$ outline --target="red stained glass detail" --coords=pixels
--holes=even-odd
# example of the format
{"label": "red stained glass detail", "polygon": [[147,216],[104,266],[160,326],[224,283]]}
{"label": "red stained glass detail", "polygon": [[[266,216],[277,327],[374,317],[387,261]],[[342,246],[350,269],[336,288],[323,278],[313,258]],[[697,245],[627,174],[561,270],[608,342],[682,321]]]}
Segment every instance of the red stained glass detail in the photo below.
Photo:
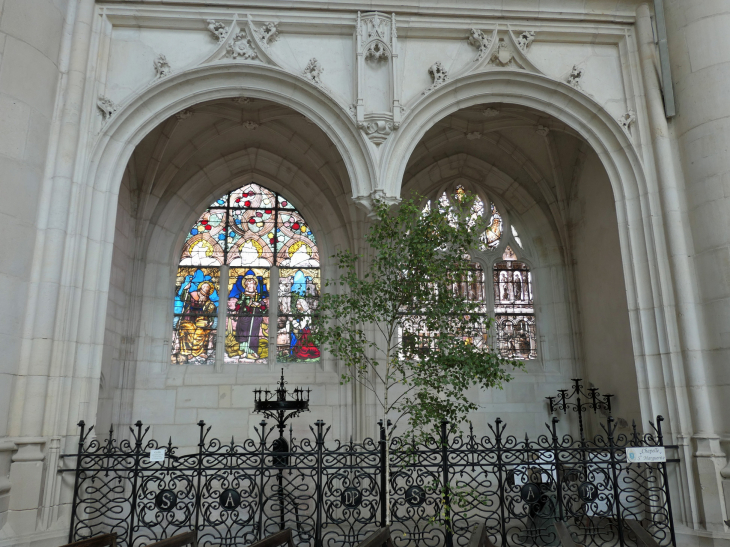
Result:
{"label": "red stained glass detail", "polygon": [[255,219],[254,218],[250,218],[249,220],[249,224],[253,224],[255,223]]}
{"label": "red stained glass detail", "polygon": [[251,206],[251,202],[249,201],[245,201],[244,204],[245,207],[249,207]]}
{"label": "red stained glass detail", "polygon": [[282,206],[286,207],[287,206],[287,202],[285,201],[283,201],[281,202]]}
{"label": "red stained glass detail", "polygon": [[294,223],[292,227],[295,230],[299,230],[300,226],[298,223]]}

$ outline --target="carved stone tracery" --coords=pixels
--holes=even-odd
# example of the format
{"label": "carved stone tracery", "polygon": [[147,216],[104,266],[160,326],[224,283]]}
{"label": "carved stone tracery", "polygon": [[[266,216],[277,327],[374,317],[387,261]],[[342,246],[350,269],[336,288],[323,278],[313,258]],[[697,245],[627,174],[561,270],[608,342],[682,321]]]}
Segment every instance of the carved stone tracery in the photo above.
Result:
{"label": "carved stone tracery", "polygon": [[228,33],[228,27],[222,22],[216,21],[212,19],[208,19],[207,22],[208,26],[207,27],[210,32],[216,37],[219,43],[224,40]]}
{"label": "carved stone tracery", "polygon": [[258,29],[257,34],[261,42],[264,46],[268,46],[277,40],[279,35],[278,28],[278,23],[274,22],[267,22]]}
{"label": "carved stone tracery", "polygon": [[492,42],[492,38],[485,35],[483,31],[472,27],[468,38],[468,42],[471,46],[475,47],[478,51],[477,55],[474,60],[476,62],[482,59],[487,54]]}
{"label": "carved stone tracery", "polygon": [[445,83],[448,79],[448,73],[447,71],[440,62],[435,62],[428,70],[429,74],[433,81],[432,85],[423,92],[424,95],[429,92]]}
{"label": "carved stone tracery", "polygon": [[242,29],[234,35],[232,42],[227,45],[226,52],[226,56],[235,59],[240,58],[246,60],[257,60],[259,57],[251,39],[248,36],[247,31]]}
{"label": "carved stone tracery", "polygon": [[160,79],[170,75],[172,69],[164,54],[159,54],[157,58],[153,61],[153,65],[156,73],[156,78]]}
{"label": "carved stone tracery", "polygon": [[517,37],[516,41],[519,48],[524,52],[528,50],[535,38],[535,31],[524,31]]}
{"label": "carved stone tracery", "polygon": [[97,101],[97,107],[99,110],[102,117],[102,123],[105,124],[111,118],[118,108],[112,100],[105,96],[99,94]]}
{"label": "carved stone tracery", "polygon": [[321,76],[324,71],[324,69],[316,58],[311,58],[303,71],[303,76],[307,79],[318,85],[322,85]]}

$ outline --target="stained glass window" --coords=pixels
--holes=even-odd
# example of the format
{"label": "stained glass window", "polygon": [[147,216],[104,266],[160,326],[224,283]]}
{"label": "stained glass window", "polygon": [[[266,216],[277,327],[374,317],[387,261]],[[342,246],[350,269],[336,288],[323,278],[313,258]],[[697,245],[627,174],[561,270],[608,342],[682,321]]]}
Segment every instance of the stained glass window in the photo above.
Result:
{"label": "stained glass window", "polygon": [[[188,232],[179,263],[176,285],[171,359],[173,363],[215,364],[217,347],[222,346],[223,361],[230,363],[266,363],[270,356],[270,345],[276,336],[277,354],[281,359],[291,361],[319,359],[319,352],[309,340],[308,320],[297,317],[315,310],[320,286],[319,253],[313,233],[303,217],[286,198],[255,183],[250,183],[223,196],[210,205]],[[286,286],[289,292],[274,311],[270,305],[270,291],[286,292]],[[225,306],[219,310],[220,287],[224,287]],[[271,269],[279,266],[279,275],[272,279]],[[286,302],[294,302],[296,313],[286,307]],[[287,346],[281,342],[285,333],[288,338]],[[275,324],[275,330],[270,332],[270,324]],[[219,320],[224,328],[217,328]]]}
{"label": "stained glass window", "polygon": [[[498,247],[502,237],[503,229],[503,224],[502,217],[494,204],[490,203],[488,208],[490,212],[489,225],[480,236],[480,250],[484,251],[490,249]],[[448,217],[453,226],[456,222],[456,218],[452,210],[451,199],[456,199],[460,201],[466,193],[466,189],[459,184],[455,189],[451,198],[447,192],[443,192],[438,199],[438,203],[439,209],[443,212],[448,212]],[[480,197],[476,196],[470,211],[469,226],[471,227],[484,218],[487,209],[484,202]],[[430,208],[430,201],[426,204],[426,208]]]}
{"label": "stained glass window", "polygon": [[503,256],[503,260],[495,264],[493,274],[494,283],[495,315],[497,334],[497,342],[501,356],[510,358],[528,360],[537,358],[536,329],[532,287],[532,277],[527,265],[516,260],[516,255],[508,245]]}

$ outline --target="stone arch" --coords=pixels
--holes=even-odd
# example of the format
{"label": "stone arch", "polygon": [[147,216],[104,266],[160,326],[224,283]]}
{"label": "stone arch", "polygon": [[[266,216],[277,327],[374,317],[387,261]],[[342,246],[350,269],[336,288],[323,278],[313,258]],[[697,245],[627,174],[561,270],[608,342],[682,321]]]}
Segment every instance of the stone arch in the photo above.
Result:
{"label": "stone arch", "polygon": [[307,117],[325,132],[340,153],[347,169],[354,197],[370,194],[371,183],[377,176],[374,159],[370,153],[368,144],[350,117],[333,98],[306,80],[277,68],[261,65],[230,63],[231,64],[198,67],[171,76],[155,83],[129,99],[123,104],[104,128],[95,145],[85,177],[100,190],[114,192],[130,154],[145,135],[172,115],[204,101],[239,96],[244,92],[248,97],[267,100],[289,107]]}
{"label": "stone arch", "polygon": [[[419,100],[404,119],[399,130],[383,151],[380,179],[386,184],[385,194],[399,196],[406,167],[415,148],[425,134],[436,122],[459,110],[480,104],[501,103],[523,106],[550,115],[580,135],[595,151],[608,176],[615,201],[622,261],[642,411],[645,421],[658,413],[667,413],[678,420],[677,407],[667,399],[665,389],[674,381],[663,372],[671,359],[683,359],[674,344],[666,338],[667,330],[676,332],[677,317],[665,307],[674,298],[670,291],[663,291],[659,286],[671,287],[672,274],[661,258],[667,255],[667,243],[659,224],[650,220],[663,216],[659,204],[650,198],[656,183],[651,172],[645,172],[638,154],[627,134],[604,108],[580,91],[542,75],[516,70],[496,70],[465,76],[443,84]],[[640,313],[644,309],[663,309],[655,314]],[[660,360],[654,359],[658,348],[663,355]]]}

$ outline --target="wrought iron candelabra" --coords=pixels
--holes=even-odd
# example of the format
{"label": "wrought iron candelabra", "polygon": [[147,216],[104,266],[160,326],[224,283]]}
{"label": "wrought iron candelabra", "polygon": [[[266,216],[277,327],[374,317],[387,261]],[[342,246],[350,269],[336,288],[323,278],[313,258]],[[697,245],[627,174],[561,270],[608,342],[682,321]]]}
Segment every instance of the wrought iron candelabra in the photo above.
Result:
{"label": "wrought iron candelabra", "polygon": [[255,399],[254,412],[261,413],[266,417],[276,421],[280,438],[283,438],[283,434],[286,427],[286,422],[290,419],[296,417],[303,412],[309,411],[309,401],[311,389],[305,389],[297,387],[292,391],[293,399],[287,399],[288,393],[282,367],[282,372],[278,387],[274,391],[258,389],[254,390]]}
{"label": "wrought iron candelabra", "polygon": [[600,394],[598,388],[588,388],[588,393],[585,392],[581,383],[583,379],[571,379],[574,383],[571,389],[560,389],[557,396],[545,397],[549,401],[550,413],[562,410],[566,415],[569,410],[577,413],[578,415],[581,439],[584,439],[584,431],[583,414],[592,409],[595,414],[599,410],[606,410],[610,417],[611,411],[611,398],[615,396],[610,394],[604,395]]}

